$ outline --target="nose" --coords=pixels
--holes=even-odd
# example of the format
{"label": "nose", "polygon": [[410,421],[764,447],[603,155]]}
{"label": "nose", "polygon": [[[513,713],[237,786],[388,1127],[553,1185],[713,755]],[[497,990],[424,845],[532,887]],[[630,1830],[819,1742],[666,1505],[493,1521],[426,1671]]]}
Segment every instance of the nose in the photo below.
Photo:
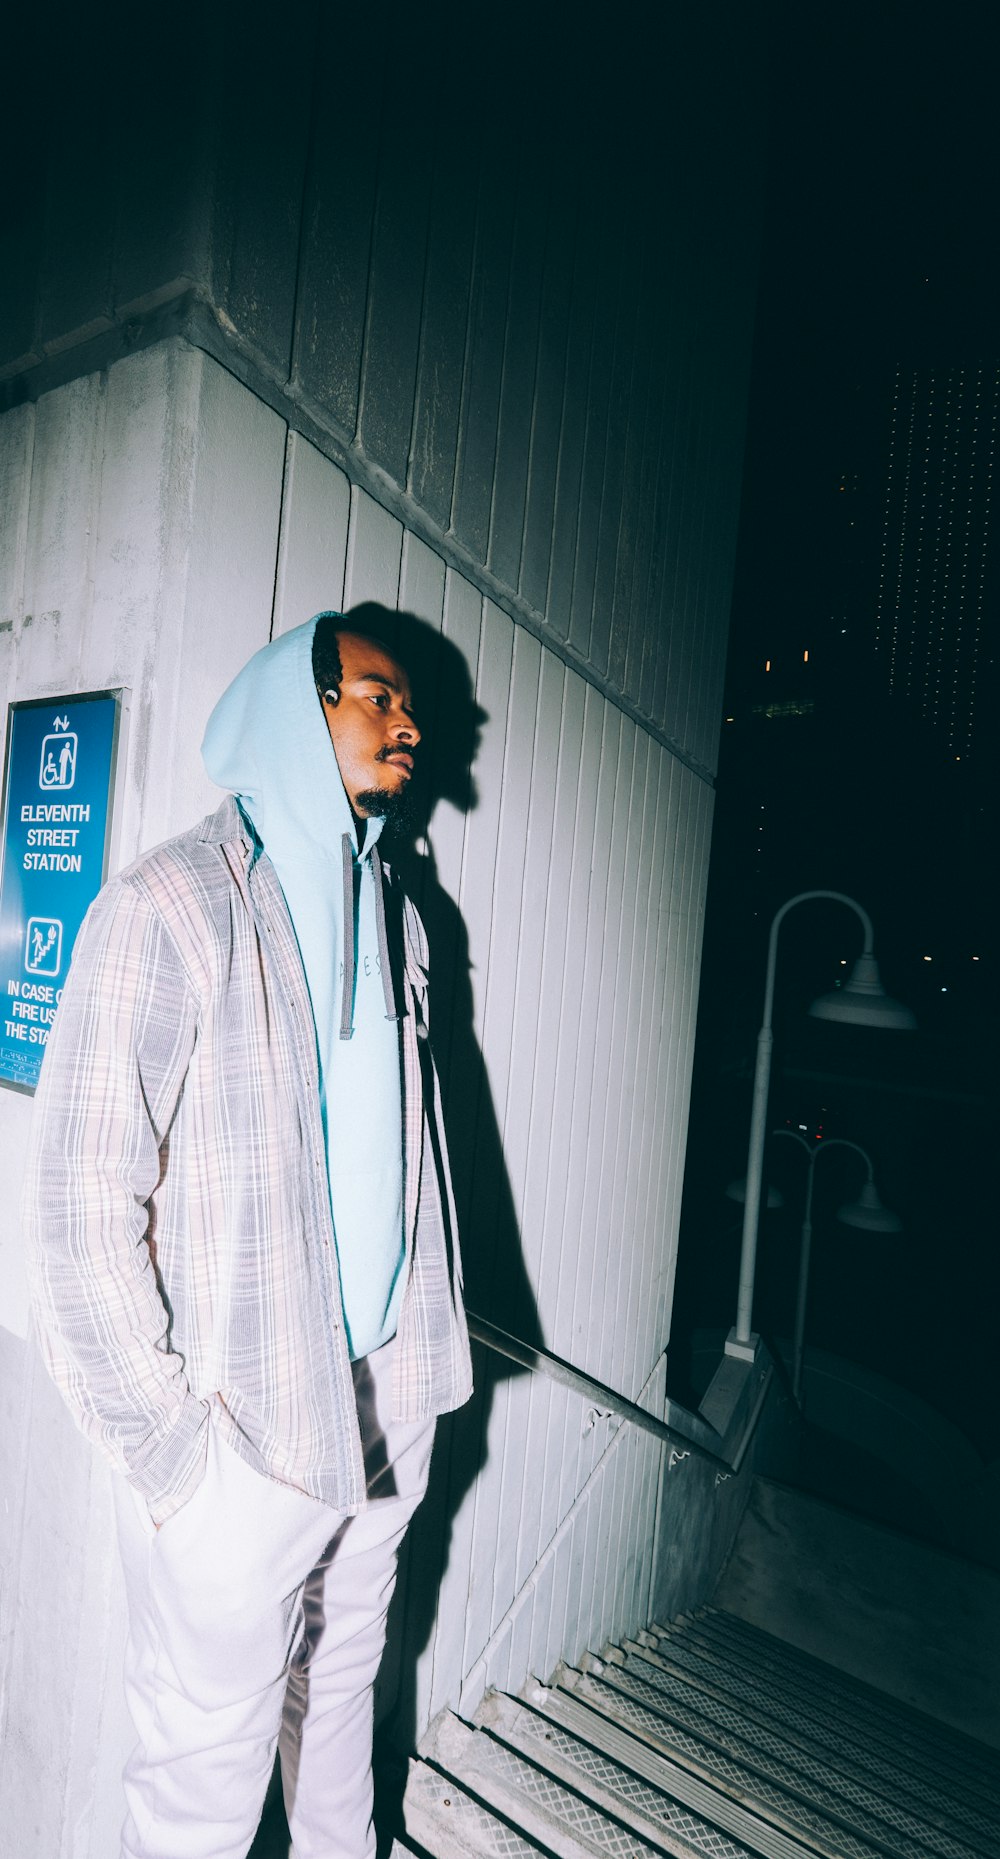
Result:
{"label": "nose", "polygon": [[415,747],[421,739],[421,734],[414,719],[403,711],[394,721],[393,733],[398,740],[409,744]]}

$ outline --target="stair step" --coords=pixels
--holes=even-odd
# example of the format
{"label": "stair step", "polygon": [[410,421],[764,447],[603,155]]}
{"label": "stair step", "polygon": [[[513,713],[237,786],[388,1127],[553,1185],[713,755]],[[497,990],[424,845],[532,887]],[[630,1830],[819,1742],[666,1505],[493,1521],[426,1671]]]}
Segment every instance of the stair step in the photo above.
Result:
{"label": "stair step", "polygon": [[819,1678],[825,1688],[874,1718],[884,1718],[909,1737],[915,1746],[925,1746],[938,1756],[944,1746],[979,1770],[995,1786],[1000,1788],[1000,1758],[992,1749],[945,1722],[749,1622],[720,1610],[708,1610],[697,1620],[679,1619],[667,1625],[655,1624],[648,1631],[655,1638],[713,1647],[722,1658],[752,1661],[762,1670],[773,1670],[784,1682],[797,1683],[802,1689],[814,1688]]}
{"label": "stair step", "polygon": [[[842,1787],[858,1784],[880,1799],[888,1795],[900,1811],[914,1816],[923,1836],[939,1851],[951,1851],[953,1839],[978,1852],[992,1852],[996,1819],[977,1795],[967,1796],[949,1777],[926,1773],[927,1764],[915,1762],[912,1752],[895,1744],[883,1726],[880,1733],[856,1724],[836,1696],[829,1698],[815,1682],[811,1694],[780,1684],[776,1673],[762,1677],[734,1655],[725,1658],[719,1649],[688,1642],[685,1634],[659,1639],[659,1651],[625,1642],[626,1671],[629,1657],[642,1663],[632,1668],[653,1681],[660,1671],[740,1712],[750,1737],[757,1723],[776,1729]],[[932,1828],[947,1842],[929,1838]]]}
{"label": "stair step", "polygon": [[[447,1713],[434,1722],[424,1744],[430,1761],[453,1778],[462,1791],[523,1832],[524,1836],[556,1859],[661,1859],[664,1853],[679,1859],[695,1859],[696,1849],[667,1824],[658,1830],[655,1844],[639,1836],[636,1831],[484,1729],[474,1729]],[[731,1844],[717,1847],[718,1859],[750,1859],[745,1850]]]}
{"label": "stair step", "polygon": [[725,1793],[737,1808],[745,1807],[793,1839],[803,1840],[812,1851],[841,1859],[884,1859],[884,1848],[849,1831],[787,1792],[779,1780],[773,1781],[749,1764],[699,1735],[696,1729],[682,1727],[617,1687],[587,1673],[560,1666],[552,1683],[646,1744],[651,1751],[688,1771],[691,1777],[710,1789]]}
{"label": "stair step", "polygon": [[[773,1697],[767,1717],[754,1710],[753,1692],[736,1665],[715,1668],[711,1685],[702,1678],[696,1689],[711,1720],[747,1739],[751,1747],[765,1749],[787,1766],[788,1787],[855,1826],[885,1822],[878,1839],[905,1853],[912,1841],[945,1859],[978,1859],[982,1849],[964,1829],[955,1829],[952,1816],[937,1806],[930,1809],[886,1792],[884,1777],[858,1773],[855,1765],[838,1751],[835,1723],[820,1741],[803,1736],[800,1723]],[[691,1692],[691,1671],[625,1642],[625,1670],[644,1682],[650,1682],[673,1702]]]}
{"label": "stair step", "polygon": [[[545,1706],[548,1690],[532,1682],[521,1701],[499,1692],[488,1696],[476,1718],[489,1733],[632,1829],[656,1847],[661,1847],[665,1832],[672,1832],[686,1850],[714,1859],[747,1859],[749,1847],[712,1822],[711,1810],[721,1798],[704,1789],[708,1813],[693,1811],[690,1805],[671,1797],[672,1793],[631,1770],[601,1733],[601,1720],[590,1714],[598,1735],[587,1740],[564,1726]],[[802,1849],[794,1848],[795,1859]]]}
{"label": "stair step", "polygon": [[[748,1850],[771,1859],[811,1859],[817,1848],[790,1837],[765,1816],[756,1798],[745,1806],[570,1693],[528,1681],[522,1694],[530,1709],[524,1719],[512,1722],[508,1699],[488,1706],[495,1732],[517,1742],[543,1766],[549,1766],[591,1797],[614,1802],[614,1811],[637,1830],[653,1838],[667,1811],[674,1813],[677,1826],[696,1852],[715,1856]],[[682,1824],[684,1809],[689,1811],[690,1823]]]}
{"label": "stair step", "polygon": [[[488,1808],[461,1789],[452,1778],[437,1771],[426,1762],[416,1758],[410,1762],[403,1807],[406,1836],[416,1847],[441,1859],[517,1859],[546,1859],[546,1851],[491,1813]],[[395,1859],[396,1845],[390,1859]]]}
{"label": "stair step", "polygon": [[[788,1830],[799,1833],[826,1852],[870,1855],[874,1850],[895,1855],[897,1859],[930,1859],[947,1848],[947,1837],[935,1829],[924,1830],[919,1822],[849,1780],[845,1787],[833,1785],[825,1765],[760,1724],[748,1725],[733,1706],[653,1668],[652,1682],[631,1666],[607,1665],[588,1657],[573,1689],[600,1708],[622,1715],[639,1734],[655,1736],[659,1746],[696,1764],[707,1781],[736,1792],[738,1798],[765,1801],[768,1814]],[[949,1859],[981,1859],[967,1847],[957,1848]],[[621,1704],[622,1699],[645,1710],[643,1719]],[[563,1667],[557,1682],[565,1683]]]}
{"label": "stair step", "polygon": [[989,1786],[992,1753],[952,1730],[864,1686],[865,1696],[856,1697],[835,1681],[842,1676],[821,1663],[816,1670],[803,1669],[736,1633],[712,1632],[705,1621],[673,1629],[656,1629],[641,1638],[642,1652],[651,1652],[651,1639],[661,1659],[690,1672],[695,1680],[740,1696],[748,1713],[789,1724],[806,1737],[843,1751],[844,1757],[911,1798],[944,1822],[957,1819],[970,1835],[986,1836],[991,1846],[1000,1808]]}
{"label": "stair step", "polygon": [[829,1695],[836,1695],[853,1714],[867,1722],[892,1724],[893,1732],[909,1750],[950,1773],[957,1768],[982,1790],[1000,1816],[1000,1753],[950,1725],[892,1696],[755,1625],[722,1610],[705,1609],[697,1620],[679,1619],[667,1626],[655,1625],[649,1631],[657,1637],[702,1639],[716,1644],[729,1659],[754,1655],[783,1677],[814,1689],[818,1679]]}

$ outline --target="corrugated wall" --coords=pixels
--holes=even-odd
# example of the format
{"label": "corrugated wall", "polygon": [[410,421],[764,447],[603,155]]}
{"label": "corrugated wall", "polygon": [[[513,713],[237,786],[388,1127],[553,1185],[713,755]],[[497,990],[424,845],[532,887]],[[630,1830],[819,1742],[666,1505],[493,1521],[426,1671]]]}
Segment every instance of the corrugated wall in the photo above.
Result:
{"label": "corrugated wall", "polygon": [[0,242],[11,284],[0,322],[0,376],[52,378],[74,347],[136,344],[157,306],[191,300],[230,364],[346,468],[419,533],[702,769],[714,769],[757,236],[753,30],[738,9],[720,5],[704,16],[669,8],[628,53],[620,36],[598,40],[584,10],[546,47],[540,8],[517,55],[517,11],[480,47],[464,18],[384,42],[327,8],[302,21],[298,59],[280,69],[252,31],[184,61],[168,39],[137,91],[109,51],[86,82],[75,70],[49,113],[45,167],[29,159],[19,187],[37,219]]}
{"label": "corrugated wall", "polygon": [[[413,873],[432,935],[435,1029],[473,1302],[654,1409],[663,1396],[739,472],[752,276],[746,166],[724,161],[747,116],[732,69],[682,59],[669,75],[676,108],[657,152],[596,139],[474,133],[468,99],[412,136],[391,60],[380,92],[339,96],[334,134],[319,103],[332,48],[319,44],[313,104],[251,61],[199,122],[206,163],[174,186],[170,239],[141,238],[141,175],[165,198],[147,136],[130,171],[72,187],[74,111],[54,116],[49,207],[31,288],[20,286],[3,354],[23,403],[1,420],[0,697],[125,684],[133,693],[120,851],[123,861],[213,804],[196,749],[214,699],[250,651],[319,608],[376,600],[439,627],[463,659],[482,715],[473,806],[439,800]],[[653,1443],[540,1378],[504,1372],[477,1350],[477,1396],[442,1432],[430,1500],[413,1535],[383,1694],[405,1737],[437,1710],[640,1622],[682,1485]],[[101,1858],[114,1846],[122,1715],[112,1687],[121,1605],[109,1562],[107,1476],[88,1456],[27,1357],[16,1194],[30,1102],[0,1092],[0,1153],[8,1212],[0,1232],[0,1391],[8,1414],[0,1446],[16,1502],[3,1519],[9,1570],[0,1659],[10,1718],[5,1780],[24,1851]],[[71,215],[83,257],[53,286],[52,240]],[[253,136],[266,89],[272,117],[265,148]],[[165,300],[180,332],[163,340]]]}

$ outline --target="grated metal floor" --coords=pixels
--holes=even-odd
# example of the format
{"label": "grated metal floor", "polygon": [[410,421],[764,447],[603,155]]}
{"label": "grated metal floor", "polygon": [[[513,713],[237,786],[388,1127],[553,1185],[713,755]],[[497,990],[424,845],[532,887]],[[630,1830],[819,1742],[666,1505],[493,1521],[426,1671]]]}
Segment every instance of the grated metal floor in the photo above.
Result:
{"label": "grated metal floor", "polygon": [[436,1723],[411,1771],[404,1810],[407,1839],[438,1859],[524,1859],[539,1852],[553,1859],[654,1859],[669,1853],[685,1859],[985,1859],[1000,1859],[1000,1757],[955,1730],[937,1723],[735,1618],[705,1610],[581,1661],[579,1670],[561,1666],[548,1686],[530,1680],[519,1699],[493,1693],[484,1700],[473,1726],[447,1715]]}

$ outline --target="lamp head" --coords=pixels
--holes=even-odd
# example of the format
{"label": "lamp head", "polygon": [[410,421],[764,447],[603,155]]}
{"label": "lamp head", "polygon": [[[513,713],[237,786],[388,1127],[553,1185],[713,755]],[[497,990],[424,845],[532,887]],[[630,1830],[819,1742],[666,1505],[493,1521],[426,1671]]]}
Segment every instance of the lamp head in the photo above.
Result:
{"label": "lamp head", "polygon": [[916,1026],[915,1016],[909,1008],[887,995],[881,983],[876,960],[873,954],[862,954],[855,963],[846,985],[821,995],[809,1006],[810,1016],[831,1021],[888,1030],[913,1030]]}
{"label": "lamp head", "polygon": [[[745,1202],[746,1194],[746,1183],[745,1178],[741,1177],[730,1182],[724,1191],[726,1197],[741,1204]],[[780,1190],[769,1185],[766,1191],[766,1206],[768,1210],[775,1210],[781,1208],[784,1204],[784,1197]]]}
{"label": "lamp head", "polygon": [[862,1188],[856,1201],[847,1203],[838,1209],[837,1218],[842,1224],[870,1232],[887,1234],[901,1232],[902,1223],[898,1215],[883,1206],[873,1181],[868,1180]]}

